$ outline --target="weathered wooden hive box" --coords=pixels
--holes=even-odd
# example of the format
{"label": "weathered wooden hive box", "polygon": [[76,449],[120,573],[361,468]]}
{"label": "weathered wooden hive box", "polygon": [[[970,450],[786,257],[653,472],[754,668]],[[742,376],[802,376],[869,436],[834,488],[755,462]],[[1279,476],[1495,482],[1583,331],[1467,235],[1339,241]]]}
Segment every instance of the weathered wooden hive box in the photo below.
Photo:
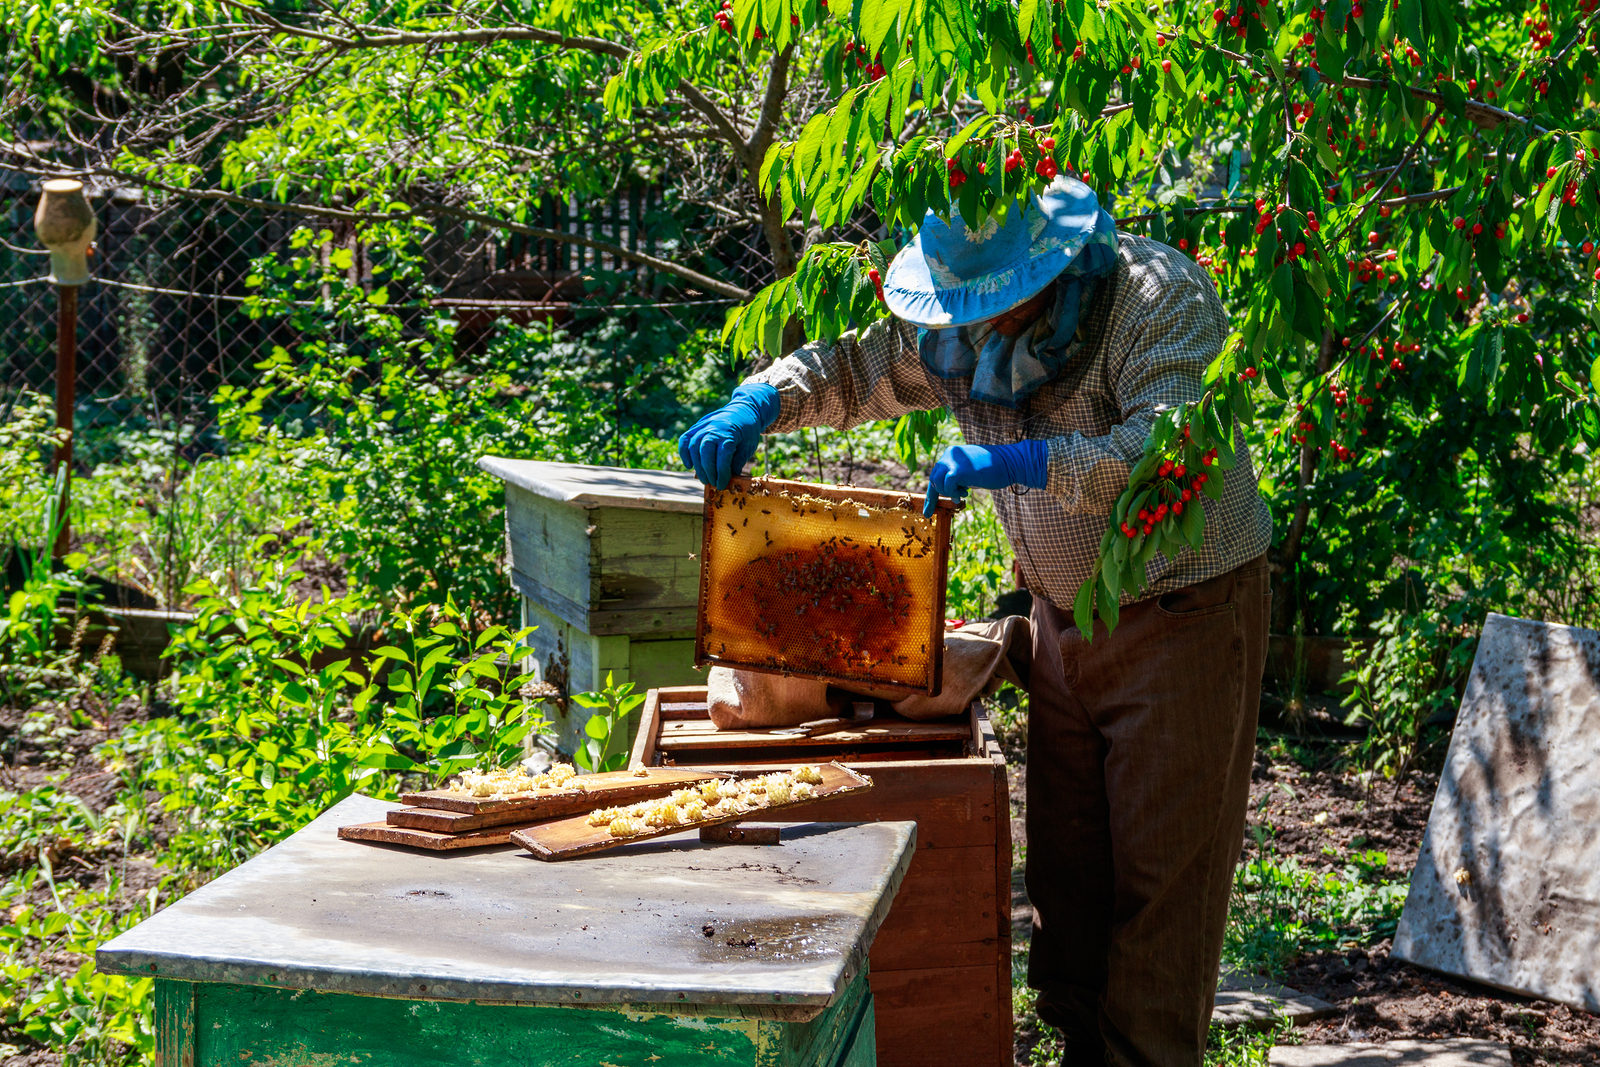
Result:
{"label": "weathered wooden hive box", "polygon": [[[601,689],[609,671],[617,683],[632,681],[638,690],[697,681],[693,662],[704,490],[692,474],[485,457],[477,465],[505,482],[507,558],[512,582],[521,599],[523,626],[537,626],[529,641],[535,673],[563,695]],[[589,712],[563,701],[551,714],[558,748],[569,753],[582,744]]]}
{"label": "weathered wooden hive box", "polygon": [[805,816],[820,821],[915,820],[918,846],[908,872],[870,951],[870,979],[876,1006],[878,1064],[888,1067],[1009,1067],[1013,1063],[1010,900],[1011,842],[1006,761],[989,723],[973,706],[965,716],[932,723],[880,717],[817,737],[781,730],[717,731],[709,720],[704,685],[651,689],[644,706],[631,764],[760,772],[774,765],[835,760],[874,779],[871,791],[814,805]]}

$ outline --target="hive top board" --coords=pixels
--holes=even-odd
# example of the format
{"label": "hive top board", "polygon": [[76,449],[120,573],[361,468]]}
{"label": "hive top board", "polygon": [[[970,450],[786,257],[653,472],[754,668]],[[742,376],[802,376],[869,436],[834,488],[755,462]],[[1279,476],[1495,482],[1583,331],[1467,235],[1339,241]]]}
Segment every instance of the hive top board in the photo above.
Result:
{"label": "hive top board", "polygon": [[704,498],[703,486],[693,473],[607,467],[485,456],[476,461],[478,467],[507,483],[542,497],[583,508],[609,507],[698,513],[702,510]]}
{"label": "hive top board", "polygon": [[120,974],[386,995],[575,1004],[603,1003],[746,1006],[759,1014],[785,1009],[795,1018],[822,1011],[864,967],[866,953],[913,855],[916,825],[909,822],[850,824],[802,823],[784,827],[779,846],[709,845],[692,833],[643,842],[564,864],[542,863],[515,847],[431,854],[337,839],[338,825],[382,819],[393,805],[353,795],[288,839],[186,897],[99,948],[99,969]]}

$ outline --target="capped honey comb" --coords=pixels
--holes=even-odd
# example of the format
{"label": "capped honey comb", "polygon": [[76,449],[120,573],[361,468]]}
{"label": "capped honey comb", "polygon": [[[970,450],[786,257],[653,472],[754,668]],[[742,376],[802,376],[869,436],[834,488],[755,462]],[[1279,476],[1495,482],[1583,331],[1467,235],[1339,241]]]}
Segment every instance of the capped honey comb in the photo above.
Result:
{"label": "capped honey comb", "polygon": [[937,694],[940,684],[951,503],[943,500],[931,519],[921,516],[922,499],[905,493],[740,477],[725,490],[706,489],[696,663],[827,680],[846,686]]}

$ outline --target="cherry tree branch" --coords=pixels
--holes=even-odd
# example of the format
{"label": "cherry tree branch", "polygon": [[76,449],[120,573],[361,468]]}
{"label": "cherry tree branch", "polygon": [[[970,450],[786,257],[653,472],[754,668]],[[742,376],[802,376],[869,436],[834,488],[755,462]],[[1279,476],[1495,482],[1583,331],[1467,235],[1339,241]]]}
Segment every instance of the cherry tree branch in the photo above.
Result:
{"label": "cherry tree branch", "polygon": [[[285,23],[258,9],[234,0],[221,0],[225,4],[285,35],[319,41],[346,51],[414,46],[438,47],[459,44],[485,44],[520,41],[537,43],[612,57],[625,62],[636,53],[626,46],[606,39],[580,35],[566,35],[559,32],[531,26],[511,26],[440,32],[367,32],[367,27],[355,26],[351,36],[339,36]],[[680,79],[676,88],[689,104],[706,117],[736,152],[745,148],[746,138],[734,122],[701,90],[686,79]]]}
{"label": "cherry tree branch", "polygon": [[1359,223],[1365,213],[1382,195],[1408,166],[1432,130],[1439,111],[1435,110],[1428,115],[1419,134],[1408,147],[1394,168],[1361,206],[1332,244],[1342,245]]}
{"label": "cherry tree branch", "polygon": [[[165,182],[138,173],[102,166],[88,168],[91,172],[191,200],[217,202],[269,211],[368,224],[399,221],[432,215],[470,221],[530,237],[581,246],[641,264],[682,279],[703,290],[745,301],[755,295],[743,288],[699,272],[678,263],[584,235],[528,225],[459,206],[435,202],[421,202],[411,209],[396,211],[364,211],[323,205],[273,201],[215,189],[196,189]],[[39,171],[65,176],[83,177],[84,169],[66,168],[16,143],[0,144],[0,152],[25,161]]]}
{"label": "cherry tree branch", "polygon": [[[1513,112],[1469,98],[1465,103],[1465,110],[1468,117],[1482,129],[1491,129],[1507,121],[1528,125],[1531,129],[1540,134],[1550,132]],[[1328,79],[1332,84],[1345,87],[1373,90],[1386,89],[1392,83],[1386,79],[1373,79],[1355,76],[1345,76],[1338,79]],[[1428,101],[1441,108],[1447,108],[1448,104],[1441,93],[1415,86],[1401,85],[1412,97]]]}

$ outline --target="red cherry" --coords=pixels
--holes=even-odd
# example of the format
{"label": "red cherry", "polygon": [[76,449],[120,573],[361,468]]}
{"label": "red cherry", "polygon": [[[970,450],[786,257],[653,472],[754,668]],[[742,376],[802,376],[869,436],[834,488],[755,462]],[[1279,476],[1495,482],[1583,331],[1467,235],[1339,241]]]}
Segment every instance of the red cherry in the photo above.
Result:
{"label": "red cherry", "polygon": [[1462,230],[1466,224],[1464,218],[1460,216],[1458,216],[1453,219],[1452,224],[1457,231]]}

